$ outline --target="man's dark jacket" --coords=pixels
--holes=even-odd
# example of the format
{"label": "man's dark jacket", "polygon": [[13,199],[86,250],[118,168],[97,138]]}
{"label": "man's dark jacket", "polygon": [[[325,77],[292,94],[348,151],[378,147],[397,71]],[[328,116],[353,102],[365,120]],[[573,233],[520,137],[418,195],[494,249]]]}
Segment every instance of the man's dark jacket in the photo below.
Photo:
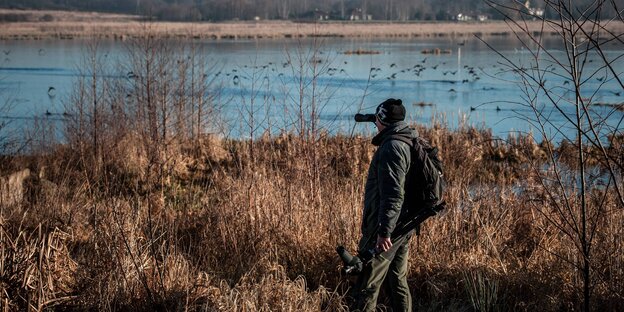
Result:
{"label": "man's dark jacket", "polygon": [[368,249],[375,243],[377,234],[383,237],[390,237],[400,217],[404,199],[404,188],[406,177],[410,164],[410,146],[405,142],[394,139],[389,139],[390,136],[404,136],[408,138],[415,138],[417,133],[404,122],[398,122],[386,127],[373,138],[372,143],[378,148],[373,157],[369,169],[365,188],[364,207],[362,222],[362,240],[359,245],[360,250]]}

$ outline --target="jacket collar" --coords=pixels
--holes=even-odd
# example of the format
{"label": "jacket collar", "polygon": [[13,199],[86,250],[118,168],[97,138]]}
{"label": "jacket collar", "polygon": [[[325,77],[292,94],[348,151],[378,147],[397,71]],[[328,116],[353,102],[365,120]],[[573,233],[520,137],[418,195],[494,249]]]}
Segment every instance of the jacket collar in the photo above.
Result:
{"label": "jacket collar", "polygon": [[413,130],[409,128],[405,121],[401,121],[392,124],[388,126],[378,133],[372,140],[372,144],[376,146],[380,146],[384,141],[386,137],[397,134],[409,136],[413,136]]}

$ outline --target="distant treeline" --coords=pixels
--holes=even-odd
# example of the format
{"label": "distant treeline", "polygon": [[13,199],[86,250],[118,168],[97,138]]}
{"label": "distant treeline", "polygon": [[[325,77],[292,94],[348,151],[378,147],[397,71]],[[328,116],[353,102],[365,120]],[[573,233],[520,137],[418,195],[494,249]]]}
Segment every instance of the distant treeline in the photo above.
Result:
{"label": "distant treeline", "polygon": [[[504,17],[495,9],[482,0],[314,0],[0,0],[0,8],[72,10],[135,14],[146,16],[159,20],[182,21],[211,21],[269,19],[296,20],[306,20],[319,19],[340,20],[365,19],[398,21],[421,20],[456,20],[459,13],[474,18],[480,15],[492,19],[501,19]],[[526,1],[494,0],[499,3],[520,8],[525,6]],[[584,9],[596,2],[595,0],[575,0],[574,5]],[[527,1],[531,8],[545,8],[544,0]],[[616,9],[600,13],[601,18],[611,18],[617,15]],[[555,18],[557,13],[547,9],[544,13],[545,18]],[[624,0],[613,0],[619,10],[624,8]]]}

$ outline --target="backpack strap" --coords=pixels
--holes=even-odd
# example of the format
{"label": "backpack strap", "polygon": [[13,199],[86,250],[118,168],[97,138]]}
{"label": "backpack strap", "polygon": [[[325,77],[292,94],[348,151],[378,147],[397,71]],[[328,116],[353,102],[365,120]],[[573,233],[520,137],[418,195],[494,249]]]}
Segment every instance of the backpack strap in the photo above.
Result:
{"label": "backpack strap", "polygon": [[414,137],[414,138],[404,135],[396,134],[389,136],[382,141],[382,145],[391,140],[397,140],[406,143],[410,147],[411,163],[415,163],[416,161],[418,167],[421,168],[424,166],[425,159],[430,155],[431,148],[436,155],[437,153],[437,148],[428,147],[429,149],[424,145],[419,137]]}
{"label": "backpack strap", "polygon": [[413,139],[404,135],[394,134],[396,135],[391,135],[384,139],[381,145],[382,145],[386,142],[392,140],[397,140],[403,142],[407,144],[411,147],[414,147],[414,144]]}

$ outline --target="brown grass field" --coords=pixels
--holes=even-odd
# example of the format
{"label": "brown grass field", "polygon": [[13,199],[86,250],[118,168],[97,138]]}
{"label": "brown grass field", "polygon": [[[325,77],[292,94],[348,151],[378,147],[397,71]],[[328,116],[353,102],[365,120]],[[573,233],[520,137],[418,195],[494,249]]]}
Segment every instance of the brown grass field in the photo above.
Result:
{"label": "brown grass field", "polygon": [[[346,23],[338,22],[300,23],[280,21],[205,23],[161,22],[141,22],[138,17],[112,14],[45,11],[22,11],[0,10],[0,16],[14,14],[25,15],[22,22],[2,23],[0,30],[0,40],[23,39],[42,39],[59,38],[63,39],[82,38],[105,38],[124,39],[143,36],[147,34],[161,38],[196,39],[273,39],[311,37],[390,38],[395,37],[402,38],[448,36],[468,36],[511,35],[509,25],[501,21],[475,22],[421,22],[399,23],[372,22]],[[616,33],[624,33],[624,23],[615,21],[608,24],[609,29]],[[538,21],[529,21],[527,25],[530,32],[539,32],[543,24]],[[547,33],[556,33],[547,26],[543,29]],[[52,21],[45,21],[44,15]]]}
{"label": "brown grass field", "polygon": [[[51,308],[56,310],[211,311],[346,311],[349,278],[339,275],[339,261],[333,249],[340,243],[353,250],[358,237],[364,179],[373,150],[368,138],[326,137],[313,143],[288,134],[272,138],[262,138],[252,143],[209,138],[176,147],[176,166],[164,185],[147,185],[139,169],[145,161],[135,139],[127,138],[105,151],[100,173],[94,172],[92,163],[71,146],[59,146],[41,155],[3,160],[3,172],[25,167],[35,172],[25,184],[23,201],[2,207],[0,218],[0,266],[1,282],[0,301],[4,311],[40,310]],[[412,240],[409,279],[416,306],[425,311],[549,311],[576,310],[579,306],[579,276],[567,261],[577,261],[572,243],[548,221],[555,214],[529,165],[529,159],[543,160],[545,145],[535,145],[529,137],[517,138],[504,145],[493,139],[489,131],[466,127],[451,131],[439,125],[419,129],[422,135],[440,148],[447,168],[449,208],[442,215],[427,221],[420,235]],[[624,246],[622,242],[624,214],[615,204],[607,204],[614,209],[603,222],[595,252],[596,270],[601,276],[594,282],[593,301],[596,311],[616,311],[623,308]],[[566,154],[564,145],[556,150]]]}

